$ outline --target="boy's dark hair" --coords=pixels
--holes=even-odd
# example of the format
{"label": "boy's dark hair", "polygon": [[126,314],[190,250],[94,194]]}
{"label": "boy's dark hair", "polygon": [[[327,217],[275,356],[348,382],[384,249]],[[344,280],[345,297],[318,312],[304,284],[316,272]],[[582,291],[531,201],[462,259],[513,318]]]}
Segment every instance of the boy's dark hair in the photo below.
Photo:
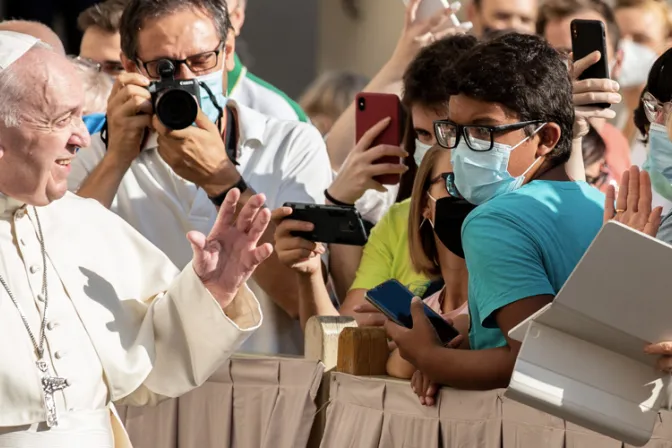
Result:
{"label": "boy's dark hair", "polygon": [[448,90],[449,80],[454,62],[466,52],[475,47],[478,41],[473,35],[456,35],[439,40],[421,50],[405,71],[403,78],[403,89],[402,102],[407,110],[406,127],[404,141],[404,147],[409,154],[405,162],[409,169],[402,177],[397,198],[397,203],[411,197],[413,183],[417,169],[413,155],[415,148],[415,135],[412,124],[410,110],[413,105],[439,110],[447,107],[450,95]]}
{"label": "boy's dark hair", "polygon": [[669,82],[672,77],[672,49],[669,49],[659,57],[653,65],[649,73],[647,84],[643,91],[637,108],[634,112],[633,117],[635,125],[642,135],[646,137],[644,141],[648,141],[648,133],[650,123],[646,115],[642,99],[644,93],[648,92],[660,102],[663,103],[672,101],[672,83]]}
{"label": "boy's dark hair", "polygon": [[134,61],[138,58],[138,34],[147,20],[156,19],[185,9],[192,8],[207,12],[212,19],[223,42],[227,40],[228,32],[232,27],[229,16],[226,2],[221,0],[128,0],[128,4],[123,13],[120,24],[121,46],[122,51],[127,58]]}
{"label": "boy's dark hair", "polygon": [[590,126],[589,131],[582,139],[582,153],[584,164],[586,167],[597,162],[605,157],[606,149],[606,145],[603,139],[594,127]]}
{"label": "boy's dark hair", "polygon": [[84,32],[89,28],[93,26],[100,28],[109,33],[119,33],[121,17],[125,7],[128,3],[128,0],[108,0],[100,3],[96,3],[79,14],[77,23],[80,31]]}
{"label": "boy's dark hair", "polygon": [[[574,111],[572,99],[572,83],[562,55],[554,49],[542,38],[538,36],[509,33],[494,39],[480,43],[465,55],[456,63],[452,72],[450,91],[451,95],[463,95],[481,101],[500,104],[520,121],[538,120],[549,123],[555,123],[561,128],[561,135],[555,147],[546,158],[555,166],[565,163],[571,154],[571,145],[574,117]],[[529,136],[536,125],[525,130]]]}

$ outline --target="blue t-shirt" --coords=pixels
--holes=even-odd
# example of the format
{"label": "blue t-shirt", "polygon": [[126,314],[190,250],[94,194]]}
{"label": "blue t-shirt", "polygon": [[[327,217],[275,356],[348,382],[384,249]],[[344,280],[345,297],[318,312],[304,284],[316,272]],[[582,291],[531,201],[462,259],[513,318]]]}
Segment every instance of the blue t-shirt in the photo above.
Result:
{"label": "blue t-shirt", "polygon": [[96,113],[94,114],[87,115],[82,118],[90,134],[93,135],[101,131],[105,122],[106,115],[101,113]]}
{"label": "blue t-shirt", "polygon": [[461,230],[466,262],[469,274],[468,299],[471,320],[470,345],[472,349],[488,349],[506,345],[506,341],[495,320],[495,312],[503,307],[519,300],[538,295],[556,295],[602,227],[605,195],[585,182],[553,181],[537,180],[525,185],[519,189],[495,198],[477,207],[466,219]]}

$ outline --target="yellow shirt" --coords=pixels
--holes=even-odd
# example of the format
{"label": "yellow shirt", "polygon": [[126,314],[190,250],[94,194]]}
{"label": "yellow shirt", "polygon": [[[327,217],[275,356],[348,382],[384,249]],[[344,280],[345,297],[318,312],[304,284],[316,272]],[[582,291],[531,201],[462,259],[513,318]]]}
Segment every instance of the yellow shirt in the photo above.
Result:
{"label": "yellow shirt", "polygon": [[368,241],[363,250],[363,255],[351,290],[358,289],[370,289],[390,279],[395,279],[406,286],[417,296],[422,297],[430,283],[430,279],[414,270],[411,263],[408,239],[408,218],[410,210],[410,198],[402,202],[392,205],[388,211],[372,230]]}

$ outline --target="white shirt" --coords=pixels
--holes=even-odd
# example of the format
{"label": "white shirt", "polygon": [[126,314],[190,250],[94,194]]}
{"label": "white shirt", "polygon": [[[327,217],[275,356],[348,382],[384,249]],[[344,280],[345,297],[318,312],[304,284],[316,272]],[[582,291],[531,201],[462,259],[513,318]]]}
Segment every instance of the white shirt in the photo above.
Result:
{"label": "white shirt", "polygon": [[[68,193],[64,198],[38,210],[47,254],[47,324],[44,360],[49,364],[49,373],[67,379],[69,386],[54,394],[59,421],[59,427],[46,430],[42,390],[35,351],[19,313],[4,288],[0,288],[0,358],[11,362],[0,362],[0,447],[101,447],[124,446],[128,441],[118,421],[111,418],[110,407],[113,401],[138,405],[156,403],[163,398],[178,396],[202,384],[261,322],[259,305],[246,289],[234,299],[235,309],[227,316],[197,278],[190,264],[181,274],[163,254],[128,225],[95,201],[82,199]],[[0,194],[0,272],[20,306],[35,337],[39,338],[46,297],[42,295],[43,265],[34,209]]]}
{"label": "white shirt", "polygon": [[[325,145],[319,132],[311,125],[294,121],[280,121],[229,101],[228,105],[235,107],[238,113],[238,170],[250,188],[266,195],[268,208],[275,209],[287,202],[324,203],[324,190],[331,184],[332,174]],[[215,221],[217,210],[202,189],[178,176],[163,160],[156,149],[155,137],[140,154],[124,177],[111,208],[165,253],[180,268],[191,260],[192,250],[184,235],[191,230],[197,230],[207,235]],[[261,303],[265,318],[264,326],[242,348],[247,352],[272,354],[276,353],[303,354],[303,336],[298,321],[291,318],[251,281],[250,285]],[[91,147],[80,150],[73,164],[69,182],[70,190],[76,190],[105,155],[105,147],[98,134],[93,136]]]}
{"label": "white shirt", "polygon": [[383,193],[376,190],[367,190],[361,198],[355,202],[355,206],[361,215],[363,219],[375,225],[385,214],[396,201],[399,189],[399,184],[394,185],[385,185],[387,191]]}
{"label": "white shirt", "polygon": [[278,88],[250,73],[240,60],[236,54],[234,57],[235,65],[233,70],[228,73],[228,96],[239,104],[261,113],[278,119],[296,121],[309,122],[308,118],[299,105]]}

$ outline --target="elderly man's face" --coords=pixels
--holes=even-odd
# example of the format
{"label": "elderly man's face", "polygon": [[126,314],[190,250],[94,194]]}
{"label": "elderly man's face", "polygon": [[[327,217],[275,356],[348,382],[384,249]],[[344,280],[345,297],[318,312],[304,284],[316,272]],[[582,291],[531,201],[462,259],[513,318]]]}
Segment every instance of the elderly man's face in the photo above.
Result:
{"label": "elderly man's face", "polygon": [[27,89],[21,104],[20,125],[16,127],[8,127],[0,120],[0,192],[31,205],[41,206],[63,197],[67,190],[67,178],[70,171],[70,162],[74,159],[77,148],[86,147],[90,144],[90,137],[81,117],[84,98],[84,93],[74,68],[65,57],[43,50],[33,50],[15,62],[19,82],[24,83]]}

